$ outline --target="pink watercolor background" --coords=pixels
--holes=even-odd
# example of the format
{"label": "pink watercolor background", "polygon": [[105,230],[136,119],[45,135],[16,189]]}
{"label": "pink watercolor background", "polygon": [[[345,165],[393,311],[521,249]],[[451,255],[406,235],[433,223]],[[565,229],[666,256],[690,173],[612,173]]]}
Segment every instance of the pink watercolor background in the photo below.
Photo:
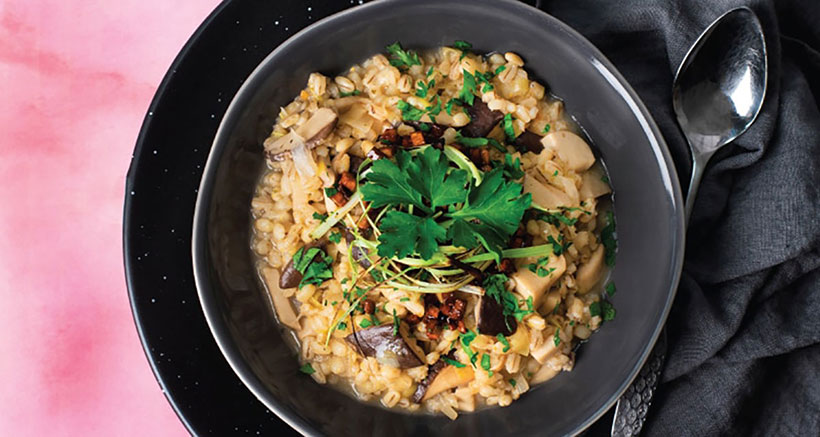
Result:
{"label": "pink watercolor background", "polygon": [[0,436],[129,436],[179,436],[187,433],[161,392],[141,348],[130,311],[124,279],[121,234],[125,176],[140,125],[152,97],[171,61],[198,25],[217,4],[218,0],[83,0],[0,0],[0,271]]}

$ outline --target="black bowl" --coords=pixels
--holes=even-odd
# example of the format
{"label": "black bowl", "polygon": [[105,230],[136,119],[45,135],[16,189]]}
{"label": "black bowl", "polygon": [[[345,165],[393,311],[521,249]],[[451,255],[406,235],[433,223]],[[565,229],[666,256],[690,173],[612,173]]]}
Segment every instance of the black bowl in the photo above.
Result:
{"label": "black bowl", "polygon": [[[610,407],[635,376],[659,334],[677,288],[683,253],[683,216],[680,189],[668,150],[650,115],[633,90],[604,56],[579,34],[553,18],[524,4],[496,0],[420,1],[384,0],[345,11],[308,27],[281,45],[258,66],[235,96],[220,125],[201,182],[194,221],[193,246],[194,271],[202,307],[215,338],[227,360],[248,388],[275,413],[303,434],[356,435],[490,435],[500,433],[530,435],[558,435],[579,433]],[[332,75],[378,52],[397,39],[406,47],[421,48],[447,45],[458,39],[470,41],[478,51],[514,51],[522,56],[530,73],[566,102],[566,109],[585,130],[609,170],[614,191],[619,244],[618,262],[612,274],[620,292],[613,298],[619,317],[606,325],[579,351],[575,369],[534,388],[510,406],[461,415],[455,422],[439,416],[402,413],[359,402],[299,373],[296,354],[285,344],[266,295],[256,275],[250,244],[250,199],[264,163],[261,142],[268,135],[280,107],[288,103],[303,88],[312,70]]]}

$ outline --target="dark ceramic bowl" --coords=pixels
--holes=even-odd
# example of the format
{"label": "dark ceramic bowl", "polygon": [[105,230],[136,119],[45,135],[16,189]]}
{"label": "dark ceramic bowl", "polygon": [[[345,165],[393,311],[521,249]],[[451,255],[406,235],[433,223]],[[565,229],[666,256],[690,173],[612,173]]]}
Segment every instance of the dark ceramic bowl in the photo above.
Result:
{"label": "dark ceramic bowl", "polygon": [[[306,28],[273,51],[247,79],[228,109],[218,131],[201,182],[194,221],[193,244],[194,271],[202,306],[215,338],[227,360],[248,388],[269,408],[302,434],[355,435],[562,435],[579,433],[610,407],[635,377],[661,330],[677,287],[683,252],[683,217],[680,190],[672,161],[660,133],[636,94],[604,56],[579,34],[545,13],[520,3],[494,0],[418,1],[384,0],[347,10]],[[296,354],[285,344],[255,269],[250,246],[250,200],[264,163],[261,144],[273,124],[279,107],[287,104],[304,87],[309,73],[318,71],[333,75],[399,41],[408,48],[428,48],[449,44],[458,39],[470,41],[479,52],[512,51],[521,55],[530,73],[566,102],[566,109],[585,130],[609,170],[614,191],[619,251],[613,278],[620,292],[613,299],[619,315],[580,349],[574,370],[536,387],[510,406],[461,415],[454,422],[442,416],[407,414],[362,403],[300,374]]]}

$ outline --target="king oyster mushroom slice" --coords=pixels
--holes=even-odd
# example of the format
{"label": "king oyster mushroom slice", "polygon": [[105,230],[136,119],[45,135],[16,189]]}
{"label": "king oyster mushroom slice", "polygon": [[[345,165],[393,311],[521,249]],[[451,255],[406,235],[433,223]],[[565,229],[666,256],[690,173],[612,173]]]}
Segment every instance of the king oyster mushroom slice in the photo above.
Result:
{"label": "king oyster mushroom slice", "polygon": [[272,142],[266,142],[265,146],[265,150],[268,156],[275,160],[281,160],[284,154],[303,144],[306,148],[312,148],[329,135],[335,127],[339,115],[332,108],[320,108],[301,126],[297,130],[292,130],[285,135]]}
{"label": "king oyster mushroom slice", "polygon": [[449,365],[440,359],[436,363],[429,368],[427,377],[420,382],[412,398],[414,402],[419,403],[427,400],[443,392],[468,383],[476,377],[473,368],[467,364],[460,367]]}
{"label": "king oyster mushroom slice", "polygon": [[412,339],[408,338],[404,329],[399,329],[399,334],[394,336],[394,325],[386,324],[355,331],[344,339],[362,355],[368,357],[374,357],[382,364],[403,369],[417,367],[423,365],[422,352]]}

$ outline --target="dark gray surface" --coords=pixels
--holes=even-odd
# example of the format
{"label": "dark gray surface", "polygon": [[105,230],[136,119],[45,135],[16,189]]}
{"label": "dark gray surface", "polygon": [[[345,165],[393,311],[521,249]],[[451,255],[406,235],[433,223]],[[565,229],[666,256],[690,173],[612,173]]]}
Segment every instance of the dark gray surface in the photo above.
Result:
{"label": "dark gray surface", "polygon": [[667,326],[670,340],[667,365],[643,434],[649,436],[712,435],[820,436],[820,287],[820,112],[820,5],[816,0],[740,1],[545,1],[544,9],[580,31],[605,53],[627,78],[648,106],[668,142],[683,180],[688,174],[688,151],[671,109],[671,83],[675,70],[695,38],[711,21],[733,7],[749,5],[761,19],[767,38],[770,71],[768,95],[758,121],[733,144],[716,154],[703,179],[688,233],[685,273]]}
{"label": "dark gray surface", "polygon": [[[663,142],[628,87],[601,56],[578,35],[537,11],[514,3],[494,1],[429,2],[384,1],[343,15],[331,26],[310,29],[303,39],[281,46],[247,82],[225,116],[204,174],[194,226],[194,259],[196,276],[205,313],[229,362],[255,394],[282,417],[305,432],[338,435],[421,435],[467,433],[478,435],[505,433],[553,435],[576,432],[608,408],[638,370],[659,330],[675,289],[682,250],[682,211],[676,177]],[[303,87],[309,72],[316,70],[331,74],[380,50],[397,39],[413,49],[452,43],[456,39],[468,39],[480,51],[509,50],[522,54],[531,72],[567,102],[567,110],[580,121],[608,166],[615,191],[620,252],[613,276],[620,292],[613,300],[618,309],[618,320],[608,324],[580,351],[575,370],[535,389],[509,407],[462,415],[456,422],[440,417],[402,414],[358,403],[299,374],[295,357],[283,343],[271,319],[271,312],[254,276],[249,249],[249,200],[262,160],[260,142],[268,133],[278,106],[287,103]],[[406,23],[424,23],[425,33]]]}

